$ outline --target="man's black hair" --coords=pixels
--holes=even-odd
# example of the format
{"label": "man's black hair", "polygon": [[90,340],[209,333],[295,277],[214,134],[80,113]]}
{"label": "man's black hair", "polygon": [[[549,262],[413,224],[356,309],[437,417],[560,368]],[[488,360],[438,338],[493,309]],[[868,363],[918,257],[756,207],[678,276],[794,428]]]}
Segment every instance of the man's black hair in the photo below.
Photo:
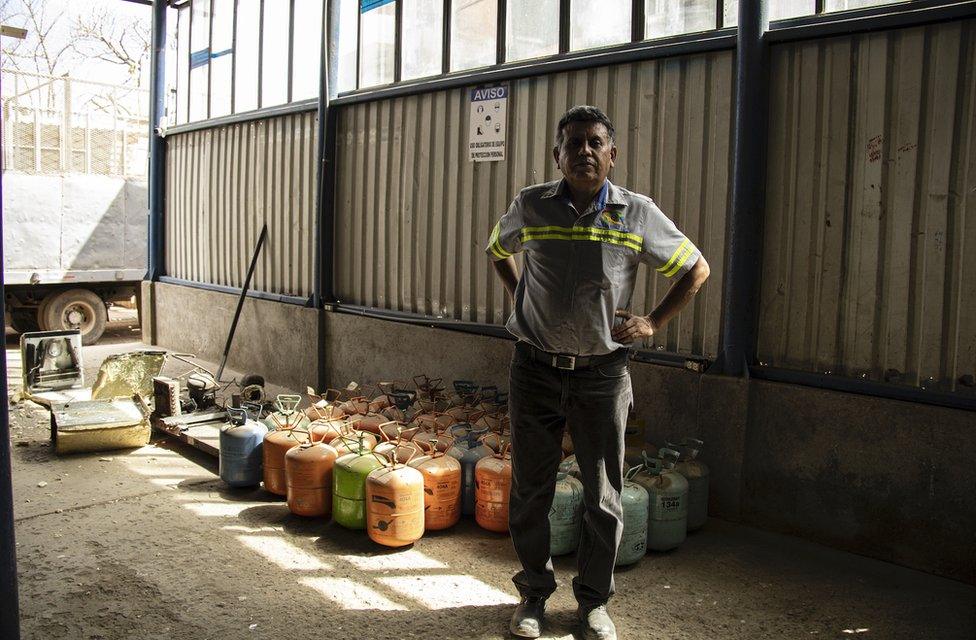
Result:
{"label": "man's black hair", "polygon": [[588,105],[578,105],[573,107],[563,114],[557,126],[556,137],[556,146],[558,147],[562,144],[563,138],[563,129],[568,123],[575,122],[590,122],[601,123],[606,127],[609,137],[609,141],[613,144],[615,137],[615,131],[612,123],[608,117],[602,110],[597,107]]}

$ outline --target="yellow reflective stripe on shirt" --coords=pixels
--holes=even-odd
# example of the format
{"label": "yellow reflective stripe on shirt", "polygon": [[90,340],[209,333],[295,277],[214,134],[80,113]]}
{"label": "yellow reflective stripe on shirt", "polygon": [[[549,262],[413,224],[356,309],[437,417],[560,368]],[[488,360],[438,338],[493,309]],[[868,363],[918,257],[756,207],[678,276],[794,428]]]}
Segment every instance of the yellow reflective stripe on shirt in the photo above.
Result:
{"label": "yellow reflective stripe on shirt", "polygon": [[505,259],[512,256],[512,254],[504,249],[499,242],[500,228],[500,220],[495,226],[489,238],[489,248],[494,255],[500,259]]}
{"label": "yellow reflective stripe on shirt", "polygon": [[568,233],[595,232],[606,234],[622,240],[628,240],[638,244],[642,244],[643,239],[641,235],[597,227],[586,227],[576,226],[572,227],[552,226],[543,226],[539,227],[524,227],[522,233],[535,233],[539,232],[543,233],[556,232]]}
{"label": "yellow reflective stripe on shirt", "polygon": [[669,278],[676,274],[695,251],[695,246],[689,242],[687,248],[674,266],[668,271],[663,274]]}
{"label": "yellow reflective stripe on shirt", "polygon": [[532,240],[583,240],[604,242],[630,248],[640,253],[642,246],[642,238],[638,235],[591,227],[569,227],[547,226],[545,227],[526,227],[522,229],[522,243]]}
{"label": "yellow reflective stripe on shirt", "polygon": [[689,240],[686,237],[678,247],[667,263],[656,269],[658,272],[665,273],[671,269],[676,261],[677,261],[688,244],[690,244]]}

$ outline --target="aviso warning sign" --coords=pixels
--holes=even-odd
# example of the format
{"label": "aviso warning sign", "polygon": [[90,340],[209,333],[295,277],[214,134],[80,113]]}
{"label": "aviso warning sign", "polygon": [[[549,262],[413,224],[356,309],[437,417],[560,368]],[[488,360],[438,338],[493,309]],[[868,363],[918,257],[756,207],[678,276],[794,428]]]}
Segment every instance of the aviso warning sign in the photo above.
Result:
{"label": "aviso warning sign", "polygon": [[470,92],[469,157],[470,161],[500,161],[505,159],[508,85],[504,85],[475,87]]}

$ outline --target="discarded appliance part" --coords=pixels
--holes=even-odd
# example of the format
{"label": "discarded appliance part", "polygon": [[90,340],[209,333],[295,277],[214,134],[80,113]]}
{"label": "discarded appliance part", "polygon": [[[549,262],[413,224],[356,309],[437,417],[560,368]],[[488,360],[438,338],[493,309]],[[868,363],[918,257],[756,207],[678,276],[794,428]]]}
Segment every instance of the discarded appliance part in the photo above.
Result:
{"label": "discarded appliance part", "polygon": [[194,402],[197,411],[204,410],[216,406],[216,399],[217,383],[212,377],[198,372],[193,372],[187,377],[186,382],[189,398]]}
{"label": "discarded appliance part", "polygon": [[149,411],[139,396],[128,399],[98,400],[51,404],[51,437],[57,454],[81,452],[103,451],[139,447],[148,444],[151,432],[148,417]]}
{"label": "discarded appliance part", "polygon": [[244,302],[248,292],[259,254],[267,236],[267,224],[265,223],[262,228],[252,256],[251,260],[241,291],[224,350],[221,362],[215,377],[218,381],[220,380],[228,357]]}
{"label": "discarded appliance part", "polygon": [[250,403],[255,403],[259,404],[264,402],[266,398],[264,386],[253,384],[242,387],[240,394],[242,401]]}
{"label": "discarded appliance part", "polygon": [[78,389],[84,387],[80,333],[76,330],[69,331],[52,331],[23,333],[20,338],[21,360],[24,390],[30,395],[37,393],[69,389]]}
{"label": "discarded appliance part", "polygon": [[139,350],[131,352],[111,355],[105,358],[99,368],[91,393],[91,399],[110,399],[118,397],[128,398],[135,394],[147,400],[154,395],[153,379],[159,375],[166,360],[166,352],[162,350]]}
{"label": "discarded appliance part", "polygon": [[152,416],[157,418],[181,416],[180,391],[180,386],[179,381],[168,377],[158,376],[153,379],[153,393],[154,405]]}

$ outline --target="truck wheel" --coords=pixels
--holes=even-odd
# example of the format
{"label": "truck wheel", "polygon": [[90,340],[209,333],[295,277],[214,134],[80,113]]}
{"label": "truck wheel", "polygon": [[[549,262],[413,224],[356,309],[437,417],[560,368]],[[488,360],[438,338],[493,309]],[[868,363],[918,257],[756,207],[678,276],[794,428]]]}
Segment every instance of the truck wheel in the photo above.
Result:
{"label": "truck wheel", "polygon": [[41,324],[48,330],[69,330],[76,329],[80,331],[83,345],[90,345],[95,343],[103,334],[107,320],[107,312],[105,304],[99,296],[89,290],[80,288],[60,292],[50,297],[50,302],[45,306]]}
{"label": "truck wheel", "polygon": [[11,325],[16,332],[21,333],[35,332],[40,330],[37,313],[34,309],[16,309],[11,312]]}

